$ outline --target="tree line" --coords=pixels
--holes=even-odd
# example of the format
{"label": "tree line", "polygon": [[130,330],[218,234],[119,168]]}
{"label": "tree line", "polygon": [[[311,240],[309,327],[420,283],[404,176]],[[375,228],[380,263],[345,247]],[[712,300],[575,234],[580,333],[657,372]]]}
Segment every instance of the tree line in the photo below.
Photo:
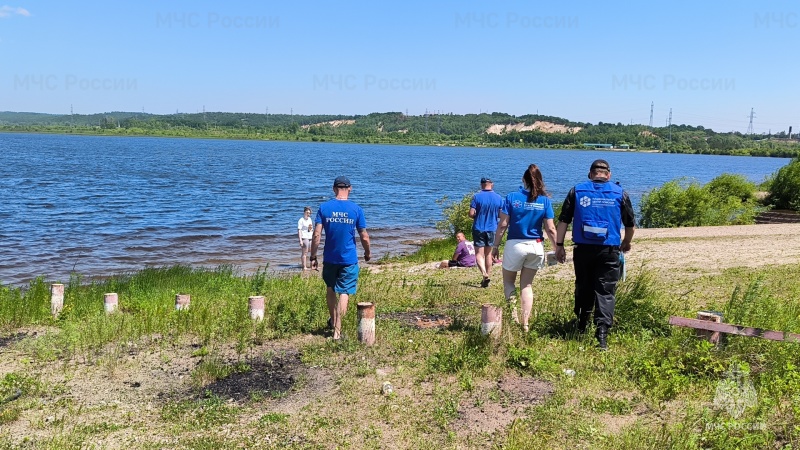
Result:
{"label": "tree line", "polygon": [[[535,114],[516,116],[500,112],[461,115],[433,113],[421,115],[408,115],[398,112],[375,113],[364,115],[308,115],[211,112],[169,114],[165,115],[125,112],[82,115],[57,115],[32,113],[0,112],[0,131],[19,131],[106,134],[292,140],[331,142],[389,143],[544,148],[582,148],[587,144],[606,144],[614,147],[682,153],[793,157],[800,154],[800,144],[783,132],[771,135],[747,135],[737,132],[718,133],[702,126],[678,125],[651,128],[643,125],[573,122],[563,118]],[[568,132],[549,132],[540,130],[520,131],[512,130],[496,134],[487,132],[492,125],[531,125],[536,122],[547,122],[565,127]]]}

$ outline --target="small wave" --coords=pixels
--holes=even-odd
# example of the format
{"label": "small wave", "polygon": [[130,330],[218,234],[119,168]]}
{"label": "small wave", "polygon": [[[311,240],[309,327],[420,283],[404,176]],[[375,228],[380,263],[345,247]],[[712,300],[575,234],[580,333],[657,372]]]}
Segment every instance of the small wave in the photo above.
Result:
{"label": "small wave", "polygon": [[219,234],[215,234],[213,235],[189,235],[179,236],[171,239],[172,241],[177,242],[195,242],[205,240],[222,238],[223,236]]}
{"label": "small wave", "polygon": [[227,240],[234,241],[242,242],[263,241],[273,239],[277,236],[271,235],[239,235],[237,236],[231,236],[227,238]]}

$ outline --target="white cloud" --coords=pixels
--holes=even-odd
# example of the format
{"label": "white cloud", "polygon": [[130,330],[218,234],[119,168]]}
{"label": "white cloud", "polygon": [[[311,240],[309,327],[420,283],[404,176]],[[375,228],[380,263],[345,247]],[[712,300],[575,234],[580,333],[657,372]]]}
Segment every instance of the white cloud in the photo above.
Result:
{"label": "white cloud", "polygon": [[24,8],[20,7],[14,7],[6,5],[0,7],[0,18],[5,18],[9,17],[13,15],[20,15],[25,17],[29,17],[31,15],[29,11]]}

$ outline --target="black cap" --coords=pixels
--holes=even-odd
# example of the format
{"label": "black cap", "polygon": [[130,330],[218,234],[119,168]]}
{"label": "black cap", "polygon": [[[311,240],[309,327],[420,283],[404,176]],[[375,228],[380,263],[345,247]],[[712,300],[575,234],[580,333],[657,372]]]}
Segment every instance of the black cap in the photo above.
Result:
{"label": "black cap", "polygon": [[594,161],[591,165],[590,170],[600,169],[603,170],[610,171],[610,166],[608,162],[605,160],[599,159]]}
{"label": "black cap", "polygon": [[482,179],[481,177],[481,184],[490,183],[493,181],[491,179],[487,177],[483,177]]}
{"label": "black cap", "polygon": [[338,176],[334,181],[333,187],[338,187],[345,188],[351,186],[350,180],[347,177],[343,176]]}

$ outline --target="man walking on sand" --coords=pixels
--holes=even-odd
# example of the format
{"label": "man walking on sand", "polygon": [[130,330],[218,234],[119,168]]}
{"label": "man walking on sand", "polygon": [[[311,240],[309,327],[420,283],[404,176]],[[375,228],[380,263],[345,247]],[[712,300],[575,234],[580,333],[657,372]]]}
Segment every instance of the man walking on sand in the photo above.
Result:
{"label": "man walking on sand", "polygon": [[364,251],[364,260],[369,261],[371,257],[369,236],[366,229],[366,222],[362,208],[348,199],[352,187],[349,178],[341,176],[334,179],[333,190],[335,198],[321,204],[315,219],[315,225],[310,253],[312,269],[318,269],[317,253],[323,229],[326,237],[323,256],[323,266],[322,277],[326,285],[326,300],[330,316],[329,324],[333,329],[333,339],[338,341],[341,337],[341,320],[347,309],[350,295],[356,294],[359,269],[356,241],[357,234]]}
{"label": "man walking on sand", "polygon": [[472,230],[473,244],[476,250],[476,262],[483,278],[481,287],[488,287],[492,265],[492,248],[498,224],[499,215],[503,200],[501,196],[493,191],[493,181],[485,176],[481,181],[481,190],[473,196],[470,206],[469,217],[473,219],[473,226]]}
{"label": "man walking on sand", "polygon": [[[607,350],[607,336],[613,322],[616,289],[620,276],[620,252],[630,251],[635,228],[635,219],[631,202],[627,194],[618,184],[610,182],[611,172],[609,163],[604,160],[596,160],[590,165],[589,180],[572,188],[564,201],[557,226],[556,247],[556,259],[562,263],[566,260],[564,241],[568,225],[574,219],[572,239],[575,244],[573,255],[575,275],[575,304],[574,309],[577,319],[577,329],[581,334],[586,331],[590,315],[594,309],[595,334],[600,350]],[[624,224],[624,236],[620,231]]]}

